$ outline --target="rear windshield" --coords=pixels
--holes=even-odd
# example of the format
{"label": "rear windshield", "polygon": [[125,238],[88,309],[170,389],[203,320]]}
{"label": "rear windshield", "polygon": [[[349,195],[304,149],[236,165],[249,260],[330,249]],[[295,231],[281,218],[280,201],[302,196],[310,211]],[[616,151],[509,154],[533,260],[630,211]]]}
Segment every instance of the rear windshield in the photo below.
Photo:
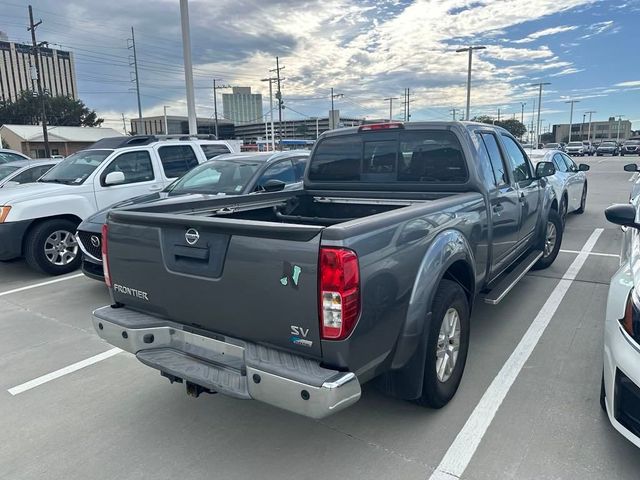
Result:
{"label": "rear windshield", "polygon": [[12,173],[19,169],[21,167],[5,165],[0,165],[0,180],[4,179]]}
{"label": "rear windshield", "polygon": [[459,184],[467,182],[468,174],[462,148],[457,137],[453,132],[442,130],[416,130],[410,131],[375,133],[356,133],[322,140],[315,149],[309,168],[309,181],[358,182],[388,182],[392,181]]}

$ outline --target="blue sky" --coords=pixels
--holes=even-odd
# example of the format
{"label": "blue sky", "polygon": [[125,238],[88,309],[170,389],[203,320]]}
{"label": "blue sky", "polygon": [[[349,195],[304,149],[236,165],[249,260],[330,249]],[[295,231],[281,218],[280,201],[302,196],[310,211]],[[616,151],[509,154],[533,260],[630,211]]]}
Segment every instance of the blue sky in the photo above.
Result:
{"label": "blue sky", "polygon": [[[525,123],[529,121],[537,90],[531,83],[551,82],[544,92],[542,112],[543,124],[569,122],[568,98],[578,100],[573,121],[581,121],[583,112],[595,109],[594,120],[622,115],[640,129],[640,69],[637,59],[640,0],[603,1],[589,0],[378,0],[247,0],[191,1],[190,5],[198,116],[213,116],[211,82],[215,76],[225,84],[248,86],[267,95],[267,84],[260,82],[275,65],[276,54],[285,66],[283,88],[286,119],[328,114],[330,87],[345,96],[335,101],[343,116],[377,118],[388,115],[387,97],[402,97],[406,86],[412,89],[412,120],[448,120],[452,108],[462,109],[465,103],[466,55],[453,53],[457,47],[478,43],[488,48],[474,57],[472,115],[485,114],[520,115],[520,102],[526,102]],[[137,117],[135,95],[131,92],[129,57],[126,42],[132,25],[136,28],[144,115],[161,114],[165,104],[172,115],[186,113],[181,48],[178,0],[153,1],[33,0],[35,15],[44,22],[38,30],[39,39],[74,51],[80,97],[106,119],[109,126],[121,127],[121,113],[127,118]],[[13,40],[26,42],[27,3],[0,0],[0,28]],[[399,100],[394,110],[398,118],[403,114]]]}

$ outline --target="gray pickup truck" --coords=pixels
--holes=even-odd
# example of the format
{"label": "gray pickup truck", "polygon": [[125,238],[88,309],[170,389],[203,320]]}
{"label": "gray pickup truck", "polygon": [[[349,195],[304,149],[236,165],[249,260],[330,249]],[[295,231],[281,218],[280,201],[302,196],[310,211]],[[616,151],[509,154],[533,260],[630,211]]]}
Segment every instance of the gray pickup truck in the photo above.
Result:
{"label": "gray pickup truck", "polygon": [[562,237],[562,222],[558,214],[558,202],[545,177],[555,173],[552,163],[540,162],[535,169],[517,141],[507,131],[485,124],[450,122],[374,124],[323,133],[312,152],[301,191],[177,202],[164,201],[112,210],[102,232],[105,276],[114,303],[93,312],[93,326],[104,340],[131,353],[171,381],[184,382],[189,395],[218,392],[241,399],[254,399],[310,417],[321,418],[350,406],[361,397],[361,384],[372,380],[386,393],[438,409],[454,396],[462,377],[468,350],[471,308],[476,300],[497,304],[529,269],[549,267],[557,255]]}

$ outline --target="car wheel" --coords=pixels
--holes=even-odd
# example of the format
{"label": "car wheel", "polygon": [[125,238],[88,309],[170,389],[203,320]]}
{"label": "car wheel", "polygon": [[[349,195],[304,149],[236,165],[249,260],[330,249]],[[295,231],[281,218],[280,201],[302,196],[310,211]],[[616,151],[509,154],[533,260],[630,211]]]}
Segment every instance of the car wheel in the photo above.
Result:
{"label": "car wheel", "polygon": [[562,197],[562,200],[560,205],[560,209],[559,214],[562,221],[563,227],[565,224],[568,211],[568,201],[566,195]]}
{"label": "car wheel", "polygon": [[604,373],[603,371],[601,383],[600,401],[600,405],[602,409],[606,412],[607,411],[606,406],[606,393],[604,379]]}
{"label": "car wheel", "polygon": [[52,275],[61,275],[75,270],[79,267],[82,257],[74,233],[77,227],[77,223],[66,219],[54,219],[37,224],[30,232],[26,238],[24,251],[25,260],[29,266],[44,273]]}
{"label": "car wheel", "polygon": [[584,185],[582,194],[580,207],[575,211],[576,214],[580,214],[584,213],[586,208],[587,190],[587,184],[585,183]]}
{"label": "car wheel", "polygon": [[542,257],[534,264],[533,269],[535,270],[546,269],[554,262],[560,249],[563,233],[563,225],[558,211],[551,209],[549,213],[546,226],[545,231],[540,248],[543,252]]}
{"label": "car wheel", "polygon": [[415,401],[421,405],[439,409],[444,406],[453,398],[460,384],[466,362],[469,340],[470,318],[469,304],[464,290],[456,281],[442,280],[435,295],[432,306],[432,320],[429,326],[422,395]]}

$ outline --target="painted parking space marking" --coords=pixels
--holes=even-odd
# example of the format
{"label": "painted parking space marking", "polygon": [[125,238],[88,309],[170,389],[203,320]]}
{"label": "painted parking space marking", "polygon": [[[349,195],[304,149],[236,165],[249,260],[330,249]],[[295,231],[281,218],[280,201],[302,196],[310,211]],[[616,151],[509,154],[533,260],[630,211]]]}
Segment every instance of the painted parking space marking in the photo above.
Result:
{"label": "painted parking space marking", "polygon": [[562,253],[566,253],[577,254],[585,253],[590,256],[600,256],[605,257],[620,258],[620,255],[616,254],[612,254],[597,252],[585,252],[577,250],[570,250],[562,249],[558,252]]}
{"label": "painted parking space marking", "polygon": [[571,264],[548,298],[513,352],[484,394],[430,478],[430,480],[452,480],[459,479],[465,471],[494,418],[499,408],[519,374],[535,348],[565,296],[591,252],[604,229],[596,228],[586,242],[578,255]]}
{"label": "painted parking space marking", "polygon": [[8,389],[9,393],[14,396],[30,390],[43,384],[79,370],[109,358],[123,351],[117,347],[106,351],[50,373],[36,378],[20,385]]}
{"label": "painted parking space marking", "polygon": [[68,276],[55,278],[55,279],[26,286],[2,292],[0,292],[0,297],[24,291],[45,286],[84,276],[84,274],[81,273]]}

